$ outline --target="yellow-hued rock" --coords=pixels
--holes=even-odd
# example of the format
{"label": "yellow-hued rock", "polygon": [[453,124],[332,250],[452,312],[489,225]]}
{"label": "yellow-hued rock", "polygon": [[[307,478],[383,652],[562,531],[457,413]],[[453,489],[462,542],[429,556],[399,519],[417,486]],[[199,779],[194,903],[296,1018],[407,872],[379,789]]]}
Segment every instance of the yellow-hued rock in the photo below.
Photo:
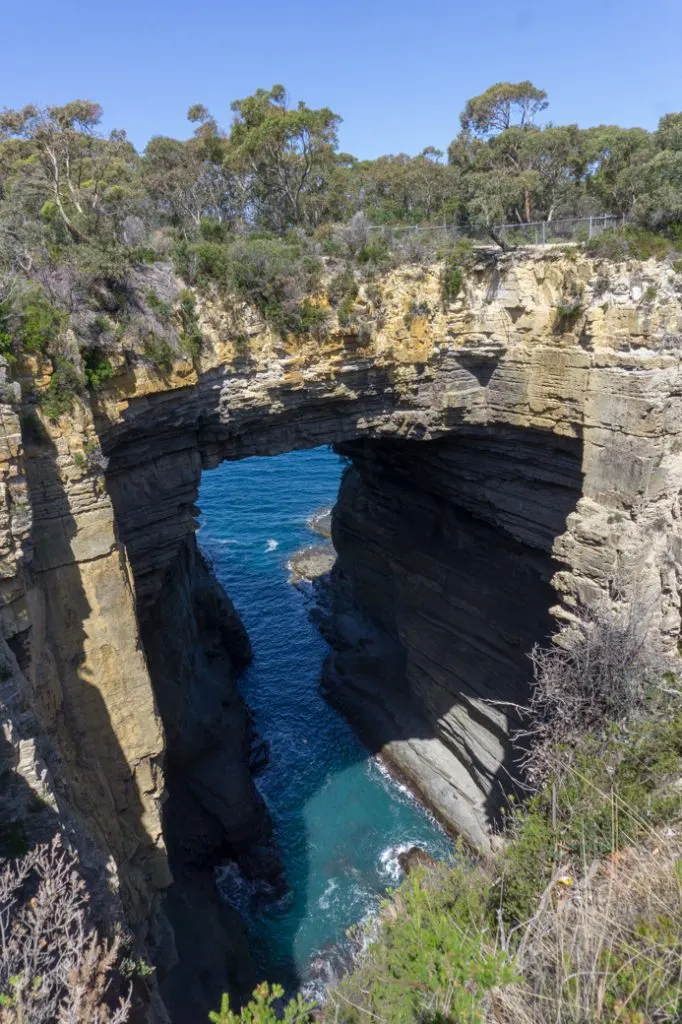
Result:
{"label": "yellow-hued rock", "polygon": [[[521,546],[537,528],[539,545],[554,562],[554,615],[566,622],[577,602],[594,601],[620,563],[626,563],[652,595],[656,626],[671,647],[679,636],[682,460],[682,301],[678,280],[659,262],[608,265],[583,255],[554,252],[479,256],[465,271],[461,295],[443,307],[439,268],[402,267],[360,288],[353,325],[339,327],[331,310],[328,332],[320,337],[278,338],[250,309],[226,309],[219,296],[196,296],[204,344],[196,366],[183,356],[166,376],[142,358],[118,361],[121,371],[92,400],[75,400],[73,413],[54,424],[25,404],[23,430],[19,422],[21,400],[14,385],[4,384],[0,412],[0,621],[4,638],[13,646],[33,697],[36,740],[48,744],[57,803],[91,836],[93,862],[106,863],[111,885],[119,891],[129,922],[150,937],[159,894],[170,881],[162,824],[164,734],[157,706],[164,701],[164,679],[150,678],[143,642],[170,579],[180,581],[195,572],[194,509],[201,469],[231,458],[355,440],[454,440],[461,433],[522,438],[524,430],[564,439],[579,455],[580,493],[561,530],[544,540],[543,515],[501,506],[492,484],[489,520]],[[446,710],[429,694],[423,695],[457,773],[462,763],[462,734],[485,746],[473,705]],[[21,373],[34,376],[38,392],[49,386],[49,368],[36,363]],[[410,751],[416,773],[434,756],[428,746]],[[501,756],[499,735],[481,755],[489,767]],[[568,303],[578,308],[566,329],[556,311]],[[484,483],[477,482],[475,514],[483,515]],[[258,814],[242,823],[245,842]],[[469,817],[467,827],[478,842],[482,833]],[[504,732],[504,714],[496,710],[498,733]],[[182,757],[200,756],[190,743]]]}

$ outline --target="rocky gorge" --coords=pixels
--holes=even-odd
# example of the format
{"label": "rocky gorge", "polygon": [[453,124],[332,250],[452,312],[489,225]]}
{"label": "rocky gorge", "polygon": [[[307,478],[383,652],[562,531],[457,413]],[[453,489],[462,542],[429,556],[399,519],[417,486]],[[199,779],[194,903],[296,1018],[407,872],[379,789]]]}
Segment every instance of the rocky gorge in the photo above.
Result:
{"label": "rocky gorge", "polygon": [[[103,918],[121,917],[157,967],[161,996],[179,1021],[216,1002],[221,988],[242,992],[251,985],[247,941],[237,914],[213,898],[212,867],[227,856],[247,872],[281,882],[268,814],[253,779],[260,752],[235,677],[250,655],[248,636],[196,546],[196,503],[201,471],[224,461],[332,443],[349,461],[333,516],[332,652],[323,675],[326,695],[447,825],[478,849],[490,849],[503,797],[516,780],[510,740],[531,681],[529,651],[604,596],[620,571],[647,593],[653,628],[673,650],[680,636],[680,554],[682,277],[666,262],[611,264],[561,250],[494,255],[481,250],[454,301],[442,302],[439,267],[400,267],[360,291],[356,326],[336,325],[317,337],[279,339],[249,309],[226,310],[217,295],[196,296],[204,345],[196,362],[178,357],[165,372],[127,351],[123,334],[114,375],[101,390],[52,423],[34,400],[49,383],[49,369],[37,358],[4,381],[2,393],[2,566],[0,592],[3,643],[5,835],[24,827],[46,835],[58,822],[77,847]],[[146,269],[147,285],[173,297],[181,286],[167,265]]]}

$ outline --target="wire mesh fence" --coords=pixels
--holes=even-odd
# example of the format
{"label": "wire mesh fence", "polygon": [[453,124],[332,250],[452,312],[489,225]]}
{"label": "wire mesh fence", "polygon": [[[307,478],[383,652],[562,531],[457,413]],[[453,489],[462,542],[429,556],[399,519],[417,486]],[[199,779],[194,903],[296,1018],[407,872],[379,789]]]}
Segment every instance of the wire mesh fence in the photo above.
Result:
{"label": "wire mesh fence", "polygon": [[[499,224],[493,229],[495,237],[503,240],[510,245],[541,245],[585,241],[599,236],[606,230],[623,227],[631,220],[625,215],[601,215],[522,223]],[[428,226],[418,225],[405,225],[395,226],[373,225],[368,229],[372,235],[385,238],[387,242],[407,243],[411,240],[428,245],[436,245],[462,238],[492,242],[493,236],[489,230],[453,225]]]}

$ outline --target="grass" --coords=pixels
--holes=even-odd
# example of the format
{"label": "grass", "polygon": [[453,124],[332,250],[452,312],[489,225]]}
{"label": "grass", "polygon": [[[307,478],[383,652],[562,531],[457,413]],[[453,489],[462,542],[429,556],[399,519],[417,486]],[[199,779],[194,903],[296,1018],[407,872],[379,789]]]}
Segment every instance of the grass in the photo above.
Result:
{"label": "grass", "polygon": [[[365,952],[331,994],[324,1010],[325,1019],[346,1024],[372,1019],[388,1024],[419,1021],[429,1024],[587,1024],[595,1021],[628,1024],[676,1024],[682,1012],[682,718],[676,677],[669,674],[652,646],[650,656],[638,643],[643,625],[633,599],[630,614],[613,611],[586,621],[583,639],[575,639],[573,655],[535,657],[536,686],[545,689],[560,727],[548,730],[553,743],[542,747],[543,782],[530,798],[509,812],[504,846],[492,862],[474,862],[460,851],[455,863],[411,874],[383,907]],[[584,667],[581,652],[597,663],[586,687],[598,702],[599,714],[582,707],[581,729],[562,725],[561,702],[570,697],[569,672]],[[619,664],[625,679],[642,670],[636,699],[608,703],[598,687],[622,689],[612,671]],[[553,694],[559,671],[566,694]]]}
{"label": "grass", "polygon": [[584,307],[580,301],[576,299],[559,304],[555,310],[552,322],[552,330],[554,334],[561,335],[569,332],[575,327],[584,311]]}
{"label": "grass", "polygon": [[496,993],[495,1008],[497,1019],[505,1024],[549,1024],[550,1020],[571,1024],[595,1021],[641,1024],[678,1021],[682,1006],[680,982],[682,947],[682,848],[679,839],[653,834],[645,844],[616,851],[606,860],[588,863],[582,878],[555,877],[521,935],[515,959],[522,979]]}

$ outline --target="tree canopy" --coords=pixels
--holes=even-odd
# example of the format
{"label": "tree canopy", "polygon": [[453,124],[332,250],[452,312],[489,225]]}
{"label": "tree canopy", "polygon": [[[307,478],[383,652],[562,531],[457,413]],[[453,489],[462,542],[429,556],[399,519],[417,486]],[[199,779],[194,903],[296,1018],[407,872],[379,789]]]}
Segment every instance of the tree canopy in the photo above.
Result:
{"label": "tree canopy", "polygon": [[371,223],[388,225],[451,224],[493,236],[499,224],[602,213],[631,214],[653,228],[666,228],[682,220],[682,112],[665,114],[656,131],[605,125],[583,129],[574,124],[540,123],[548,108],[547,93],[530,81],[496,83],[467,102],[460,117],[460,127],[446,154],[430,145],[414,156],[401,153],[363,161],[338,150],[339,116],[328,107],[312,108],[302,100],[291,102],[282,84],[259,89],[225,107],[231,118],[226,128],[200,101],[189,109],[190,138],[153,137],[140,155],[122,132],[100,133],[101,107],[86,99],[44,108],[33,106],[0,112],[0,268],[27,271],[42,263],[67,259],[107,269],[129,250],[179,239],[216,243],[231,233],[265,231],[280,235],[293,231],[311,234],[327,223],[344,223],[360,213]]}

